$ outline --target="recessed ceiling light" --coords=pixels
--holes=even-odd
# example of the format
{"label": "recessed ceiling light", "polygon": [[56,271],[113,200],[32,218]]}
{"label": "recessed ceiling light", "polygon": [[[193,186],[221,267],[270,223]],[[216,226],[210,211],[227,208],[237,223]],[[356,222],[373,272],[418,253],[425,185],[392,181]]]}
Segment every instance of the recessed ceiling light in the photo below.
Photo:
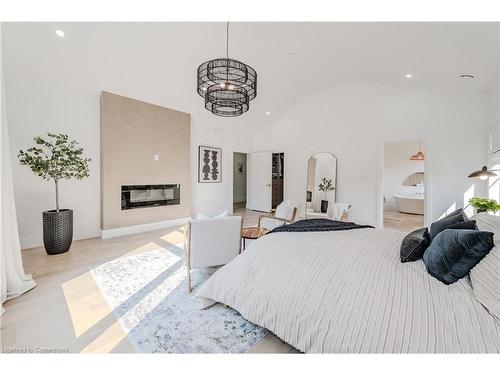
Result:
{"label": "recessed ceiling light", "polygon": [[64,37],[65,35],[64,31],[58,29],[58,30],[55,31],[56,35],[60,37]]}
{"label": "recessed ceiling light", "polygon": [[466,78],[473,79],[474,77],[474,75],[470,74],[464,74],[460,75],[460,78]]}
{"label": "recessed ceiling light", "polygon": [[405,74],[405,78],[409,78],[408,79],[413,77],[413,75],[409,73],[407,74]]}
{"label": "recessed ceiling light", "polygon": [[270,115],[271,112],[270,111],[266,111],[265,114],[266,115]]}

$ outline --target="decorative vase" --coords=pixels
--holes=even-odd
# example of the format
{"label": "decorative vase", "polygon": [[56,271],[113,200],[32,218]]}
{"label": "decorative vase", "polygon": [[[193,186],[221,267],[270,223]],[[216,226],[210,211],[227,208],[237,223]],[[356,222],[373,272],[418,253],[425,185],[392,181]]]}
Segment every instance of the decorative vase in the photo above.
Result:
{"label": "decorative vase", "polygon": [[477,208],[477,213],[487,212],[487,209],[481,208]]}
{"label": "decorative vase", "polygon": [[60,254],[68,251],[71,247],[73,234],[73,211],[70,209],[60,209],[59,211],[55,210],[46,211],[42,213],[43,221],[43,241],[46,252],[50,255]]}
{"label": "decorative vase", "polygon": [[321,200],[321,212],[323,213],[327,213],[328,207],[328,201],[326,200]]}

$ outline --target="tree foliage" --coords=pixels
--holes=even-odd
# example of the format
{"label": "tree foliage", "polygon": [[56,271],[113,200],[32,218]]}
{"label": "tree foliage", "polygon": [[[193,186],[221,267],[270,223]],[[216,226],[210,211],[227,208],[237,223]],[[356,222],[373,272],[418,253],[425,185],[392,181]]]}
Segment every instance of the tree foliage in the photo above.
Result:
{"label": "tree foliage", "polygon": [[77,142],[69,139],[68,135],[47,133],[47,139],[38,136],[34,138],[35,146],[31,147],[24,151],[19,151],[18,158],[21,164],[29,166],[34,174],[46,180],[54,180],[55,186],[56,210],[59,211],[59,197],[58,182],[63,179],[81,179],[89,177],[89,167],[88,165],[91,160],[83,155],[83,149],[79,147]]}
{"label": "tree foliage", "polygon": [[73,179],[71,178],[81,179],[89,177],[89,168],[88,163],[92,160],[83,156],[83,149],[79,147],[77,142],[69,139],[68,135],[47,133],[48,138],[44,140],[41,136],[34,137],[35,146],[29,148],[25,151],[21,150],[18,155],[19,160],[21,164],[29,166],[34,174],[48,180],[53,180],[58,181],[62,179]]}
{"label": "tree foliage", "polygon": [[473,197],[469,199],[469,204],[475,208],[479,211],[490,211],[496,213],[494,212],[500,211],[500,204],[498,204],[496,200],[492,199],[482,198],[477,197]]}
{"label": "tree foliage", "polygon": [[326,193],[334,190],[332,179],[328,179],[324,177],[323,177],[320,184],[318,186],[319,190],[324,192]]}
{"label": "tree foliage", "polygon": [[333,184],[332,179],[328,179],[324,177],[323,177],[320,184],[318,185],[318,189],[323,192],[325,193],[325,201],[327,197],[327,193],[334,190],[335,188]]}

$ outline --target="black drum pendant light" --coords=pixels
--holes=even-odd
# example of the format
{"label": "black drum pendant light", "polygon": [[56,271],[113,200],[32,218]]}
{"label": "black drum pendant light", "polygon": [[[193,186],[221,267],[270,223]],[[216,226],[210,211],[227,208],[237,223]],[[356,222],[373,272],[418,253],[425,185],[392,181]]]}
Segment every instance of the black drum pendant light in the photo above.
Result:
{"label": "black drum pendant light", "polygon": [[257,96],[257,74],[255,70],[249,66],[239,61],[229,58],[229,21],[226,27],[226,58],[219,58],[205,62],[198,67],[197,72],[197,93],[205,99],[205,108],[216,115],[226,117],[236,117],[248,111],[250,102]]}

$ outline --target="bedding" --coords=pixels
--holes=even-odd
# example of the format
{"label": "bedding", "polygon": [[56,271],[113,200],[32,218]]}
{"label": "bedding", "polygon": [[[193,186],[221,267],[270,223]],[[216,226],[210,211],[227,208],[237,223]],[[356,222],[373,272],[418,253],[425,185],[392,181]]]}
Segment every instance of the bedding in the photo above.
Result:
{"label": "bedding", "polygon": [[282,225],[273,229],[270,233],[285,232],[314,232],[331,231],[348,230],[366,228],[374,228],[369,225],[359,225],[355,223],[351,222],[346,222],[327,219],[321,218],[317,218],[313,219],[300,220],[288,225]]}
{"label": "bedding", "polygon": [[219,301],[237,310],[245,319],[268,329],[299,350],[308,353],[440,353],[500,352],[500,324],[475,298],[468,278],[464,278],[451,285],[446,285],[428,274],[421,260],[410,263],[400,263],[399,248],[405,232],[365,228],[363,229],[331,232],[273,233],[256,240],[239,256],[216,272],[199,290],[197,295],[206,307]]}
{"label": "bedding", "polygon": [[474,295],[479,302],[492,314],[500,321],[500,216],[491,215],[487,213],[480,213],[472,217],[476,220],[479,229],[485,231],[490,231],[494,233],[495,246],[483,260],[471,270],[470,277]]}

